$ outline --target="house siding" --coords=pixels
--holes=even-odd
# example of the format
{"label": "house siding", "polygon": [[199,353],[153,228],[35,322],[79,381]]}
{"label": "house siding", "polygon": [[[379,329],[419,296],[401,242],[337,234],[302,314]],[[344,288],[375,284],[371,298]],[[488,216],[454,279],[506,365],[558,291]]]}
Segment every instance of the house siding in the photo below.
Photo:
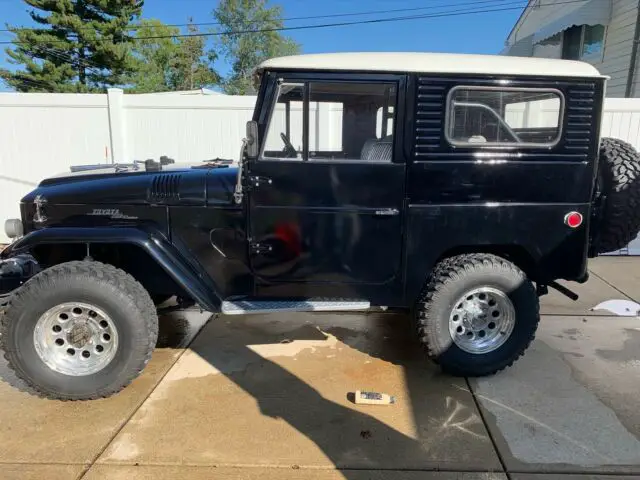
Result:
{"label": "house siding", "polygon": [[[606,96],[611,97],[624,97],[625,93],[637,18],[638,0],[613,0],[612,5],[611,20],[607,28],[602,58],[595,60],[586,60],[597,68],[603,74],[611,77],[607,85]],[[570,4],[562,4],[563,0],[532,0],[512,31],[507,40],[508,45],[512,45],[522,39],[533,34],[542,27],[582,6],[582,3]],[[640,62],[637,62],[631,96],[640,95]],[[534,46],[533,51],[533,56],[558,57],[559,52]]]}
{"label": "house siding", "polygon": [[[603,74],[611,77],[607,84],[607,97],[624,97],[625,93],[631,57],[637,14],[638,0],[618,0],[613,2],[612,17],[606,33],[602,62],[592,63]],[[638,80],[638,64],[636,68],[633,85],[630,96],[636,96]]]}

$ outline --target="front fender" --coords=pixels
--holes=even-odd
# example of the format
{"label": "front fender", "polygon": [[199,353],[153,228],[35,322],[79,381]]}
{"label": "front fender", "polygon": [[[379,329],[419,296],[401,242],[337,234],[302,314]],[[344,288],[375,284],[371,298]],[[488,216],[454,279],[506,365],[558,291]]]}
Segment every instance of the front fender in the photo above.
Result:
{"label": "front fender", "polygon": [[187,252],[180,251],[160,232],[151,228],[111,227],[80,228],[74,227],[51,227],[31,232],[13,243],[0,253],[0,258],[8,258],[31,249],[37,245],[50,244],[132,244],[141,248],[154,259],[173,280],[192,296],[195,301],[203,308],[210,311],[219,311],[222,300],[215,285],[196,260]]}

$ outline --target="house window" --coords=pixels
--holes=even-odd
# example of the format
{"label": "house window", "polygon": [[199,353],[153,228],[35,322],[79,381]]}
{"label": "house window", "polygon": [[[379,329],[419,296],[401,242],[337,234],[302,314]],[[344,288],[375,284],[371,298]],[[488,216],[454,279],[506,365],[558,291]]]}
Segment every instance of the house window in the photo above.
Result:
{"label": "house window", "polygon": [[562,55],[564,59],[580,59],[581,55],[582,27],[576,26],[565,30],[563,38],[563,55]]}
{"label": "house window", "polygon": [[562,94],[556,90],[475,87],[456,87],[450,92],[448,102],[446,136],[452,145],[477,147],[550,146],[556,143],[560,136],[563,101]]}
{"label": "house window", "polygon": [[582,56],[584,58],[593,55],[601,54],[603,48],[605,32],[605,27],[602,25],[596,25],[592,26],[586,25],[583,29]]}
{"label": "house window", "polygon": [[564,31],[563,38],[563,52],[562,57],[566,59],[583,60],[592,60],[602,55],[605,33],[605,27],[602,25],[582,25],[580,26],[574,26]]}

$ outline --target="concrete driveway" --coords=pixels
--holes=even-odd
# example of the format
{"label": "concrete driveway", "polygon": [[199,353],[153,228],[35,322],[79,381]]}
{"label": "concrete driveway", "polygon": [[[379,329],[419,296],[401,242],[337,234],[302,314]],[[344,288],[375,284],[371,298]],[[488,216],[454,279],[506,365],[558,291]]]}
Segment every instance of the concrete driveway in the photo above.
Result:
{"label": "concrete driveway", "polygon": [[[0,361],[0,479],[101,479],[219,478],[224,479],[400,479],[491,479],[544,480],[548,478],[596,478],[598,474],[635,478],[640,474],[640,318],[616,317],[590,309],[608,298],[640,301],[640,258],[609,257],[591,262],[592,280],[577,288],[582,297],[575,303],[554,293],[543,299],[543,320],[535,343],[515,366],[493,377],[469,381],[442,375],[437,367],[425,361],[413,338],[406,318],[398,314],[280,314],[213,318],[200,330],[209,315],[185,311],[161,321],[161,344],[143,375],[116,397],[92,402],[66,403],[38,399],[13,387],[19,384]],[[357,389],[370,389],[394,394],[398,402],[392,406],[356,406],[347,395]]]}

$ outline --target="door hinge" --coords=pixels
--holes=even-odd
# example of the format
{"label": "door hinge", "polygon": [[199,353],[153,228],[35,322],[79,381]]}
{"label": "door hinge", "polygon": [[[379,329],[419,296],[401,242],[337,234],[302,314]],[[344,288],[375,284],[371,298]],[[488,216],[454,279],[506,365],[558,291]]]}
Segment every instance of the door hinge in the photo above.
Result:
{"label": "door hinge", "polygon": [[261,243],[251,243],[250,246],[251,252],[254,254],[263,254],[271,252],[273,249],[272,245]]}
{"label": "door hinge", "polygon": [[261,186],[266,184],[271,185],[272,183],[272,179],[267,177],[259,176],[249,176],[249,187],[252,188],[257,188]]}

